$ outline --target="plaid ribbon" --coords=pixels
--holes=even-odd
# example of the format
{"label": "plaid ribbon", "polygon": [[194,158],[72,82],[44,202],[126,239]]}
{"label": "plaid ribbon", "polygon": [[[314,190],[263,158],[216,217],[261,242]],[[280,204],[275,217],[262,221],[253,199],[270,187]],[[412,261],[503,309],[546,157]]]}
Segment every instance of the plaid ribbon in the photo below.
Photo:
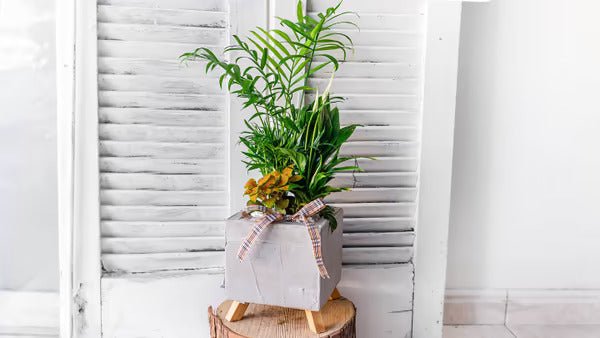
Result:
{"label": "plaid ribbon", "polygon": [[[327,206],[322,199],[316,199],[303,207],[295,214],[290,217],[276,212],[267,213],[256,221],[251,231],[242,242],[238,252],[239,261],[243,261],[247,254],[251,249],[255,241],[267,226],[275,222],[283,220],[301,221],[306,226],[312,243],[313,253],[321,278],[330,278],[323,261],[321,247],[321,239],[318,230],[312,217],[316,215]],[[270,211],[268,210],[259,210],[254,206],[250,206],[245,212],[260,211]]]}

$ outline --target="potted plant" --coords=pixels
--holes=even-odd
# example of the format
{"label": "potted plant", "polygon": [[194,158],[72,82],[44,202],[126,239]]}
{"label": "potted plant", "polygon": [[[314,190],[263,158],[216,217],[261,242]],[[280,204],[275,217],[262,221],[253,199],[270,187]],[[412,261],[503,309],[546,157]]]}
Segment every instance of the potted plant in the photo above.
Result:
{"label": "potted plant", "polygon": [[[268,31],[262,28],[251,31],[246,40],[234,35],[235,44],[224,49],[230,59],[222,58],[206,47],[182,55],[183,60],[198,59],[206,61],[206,72],[218,70],[222,72],[218,82],[242,100],[249,112],[240,141],[244,146],[245,163],[249,171],[260,172],[261,178],[249,180],[245,187],[249,207],[228,219],[226,227],[226,292],[229,298],[244,304],[250,302],[319,311],[335,288],[341,276],[342,230],[342,210],[325,205],[323,198],[342,189],[329,185],[336,173],[359,170],[356,166],[342,164],[354,158],[339,156],[340,148],[354,132],[356,125],[340,126],[339,110],[334,105],[339,99],[328,94],[334,75],[340,65],[338,58],[344,60],[353,43],[347,35],[333,29],[340,24],[353,24],[342,19],[349,13],[339,11],[340,3],[313,17],[305,14],[300,0],[295,21],[279,18],[282,28]],[[309,78],[320,72],[331,72],[329,86],[321,93],[309,85]]]}

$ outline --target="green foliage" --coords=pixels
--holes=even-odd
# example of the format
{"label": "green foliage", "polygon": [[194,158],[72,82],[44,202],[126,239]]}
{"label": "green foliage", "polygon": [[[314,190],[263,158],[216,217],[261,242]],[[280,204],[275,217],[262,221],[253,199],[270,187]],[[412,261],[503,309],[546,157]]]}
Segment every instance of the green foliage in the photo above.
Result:
{"label": "green foliage", "polygon": [[235,44],[225,48],[226,58],[221,58],[208,48],[200,48],[180,56],[182,60],[206,60],[206,72],[220,70],[219,84],[243,100],[243,108],[252,108],[252,114],[244,121],[247,128],[240,137],[240,142],[245,145],[246,167],[250,170],[259,170],[264,176],[275,170],[281,170],[292,164],[302,179],[289,187],[294,197],[290,210],[297,210],[308,202],[340,190],[328,184],[337,172],[359,170],[354,166],[339,166],[351,158],[339,157],[340,146],[354,133],[356,125],[340,127],[339,110],[331,105],[339,99],[329,95],[327,89],[323,95],[319,95],[316,88],[309,87],[309,78],[320,72],[329,71],[333,75],[340,65],[338,58],[345,59],[352,46],[351,37],[333,29],[340,24],[355,25],[342,19],[352,13],[339,11],[341,2],[314,17],[303,14],[302,1],[297,4],[297,17],[295,22],[284,18],[278,18],[282,28],[268,31],[260,27],[253,31],[244,39],[234,35]]}

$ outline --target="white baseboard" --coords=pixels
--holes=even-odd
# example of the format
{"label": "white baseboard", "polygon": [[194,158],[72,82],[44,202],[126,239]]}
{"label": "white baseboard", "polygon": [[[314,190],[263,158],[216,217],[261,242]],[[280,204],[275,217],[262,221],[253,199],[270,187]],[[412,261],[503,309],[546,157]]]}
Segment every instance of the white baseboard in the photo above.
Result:
{"label": "white baseboard", "polygon": [[459,290],[453,289],[446,291],[444,310],[444,324],[449,325],[504,325],[506,308],[507,294],[507,290]]}
{"label": "white baseboard", "polygon": [[58,293],[46,292],[10,291],[2,290],[0,293],[0,334],[13,335],[58,335],[59,331],[59,298]]}
{"label": "white baseboard", "polygon": [[546,325],[552,324],[573,325],[600,325],[600,290],[517,290],[513,289],[495,290],[461,290],[451,289],[446,292],[444,320],[445,325]]}

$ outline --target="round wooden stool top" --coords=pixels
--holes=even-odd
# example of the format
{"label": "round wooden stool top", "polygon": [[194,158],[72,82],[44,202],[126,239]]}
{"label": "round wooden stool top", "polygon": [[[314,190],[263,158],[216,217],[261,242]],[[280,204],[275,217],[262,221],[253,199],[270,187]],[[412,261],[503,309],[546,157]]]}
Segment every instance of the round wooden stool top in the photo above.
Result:
{"label": "round wooden stool top", "polygon": [[302,338],[306,337],[348,338],[356,338],[355,327],[355,308],[352,302],[344,298],[335,299],[328,301],[321,311],[326,331],[320,334],[316,334],[310,331],[305,311],[294,309],[256,304],[250,304],[244,315],[243,319],[233,322],[226,321],[225,316],[232,301],[226,301],[220,304],[215,314],[210,306],[209,315],[211,338]]}

